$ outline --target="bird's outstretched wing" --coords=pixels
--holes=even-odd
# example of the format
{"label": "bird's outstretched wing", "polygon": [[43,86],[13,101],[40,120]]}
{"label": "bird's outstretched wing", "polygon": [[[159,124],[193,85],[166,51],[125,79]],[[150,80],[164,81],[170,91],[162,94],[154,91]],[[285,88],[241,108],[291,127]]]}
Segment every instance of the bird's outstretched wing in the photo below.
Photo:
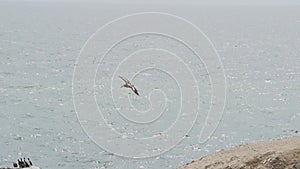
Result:
{"label": "bird's outstretched wing", "polygon": [[121,76],[118,77],[120,78],[127,84],[131,84],[129,80]]}
{"label": "bird's outstretched wing", "polygon": [[130,81],[127,79],[121,76],[118,77],[120,78],[126,83],[122,86],[120,87],[124,87],[131,88],[131,89],[135,94],[139,96],[138,90],[136,89],[134,85],[132,85]]}

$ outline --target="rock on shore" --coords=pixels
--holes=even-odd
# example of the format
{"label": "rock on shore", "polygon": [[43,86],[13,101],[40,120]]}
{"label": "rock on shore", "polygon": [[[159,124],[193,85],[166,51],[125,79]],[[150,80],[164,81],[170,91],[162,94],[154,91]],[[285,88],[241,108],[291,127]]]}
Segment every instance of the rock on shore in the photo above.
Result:
{"label": "rock on shore", "polygon": [[198,160],[193,161],[179,168],[180,169],[300,169],[300,137],[291,137],[277,140],[261,142],[255,144],[251,144],[243,145],[232,148],[228,150],[223,150],[210,155],[204,157]]}

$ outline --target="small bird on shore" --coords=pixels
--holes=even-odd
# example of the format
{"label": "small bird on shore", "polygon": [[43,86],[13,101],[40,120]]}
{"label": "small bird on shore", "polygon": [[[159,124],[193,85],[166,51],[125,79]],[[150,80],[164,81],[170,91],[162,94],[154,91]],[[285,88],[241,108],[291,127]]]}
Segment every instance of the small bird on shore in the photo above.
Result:
{"label": "small bird on shore", "polygon": [[138,90],[136,88],[129,80],[121,76],[118,77],[120,78],[126,83],[120,87],[122,88],[123,87],[130,88],[135,94],[139,96]]}
{"label": "small bird on shore", "polygon": [[29,165],[32,166],[32,163],[30,159],[28,158]]}
{"label": "small bird on shore", "polygon": [[24,168],[25,166],[24,165],[24,161],[23,163],[22,158],[20,158],[20,161],[18,158],[18,162],[19,168]]}
{"label": "small bird on shore", "polygon": [[17,163],[19,167],[21,163],[19,160],[20,159],[16,160],[19,162]]}
{"label": "small bird on shore", "polygon": [[13,167],[16,168],[18,167],[17,163],[13,163]]}
{"label": "small bird on shore", "polygon": [[24,160],[24,165],[25,167],[29,167],[29,164],[27,163],[25,158],[22,159],[24,159],[23,162]]}
{"label": "small bird on shore", "polygon": [[[39,167],[35,166],[33,166],[31,160],[28,158],[27,157],[28,163],[24,157],[23,159],[21,158],[17,160],[17,163],[14,162],[13,165],[14,168],[19,168],[17,169],[24,168],[37,169],[41,169]],[[2,169],[1,166],[0,169]]]}

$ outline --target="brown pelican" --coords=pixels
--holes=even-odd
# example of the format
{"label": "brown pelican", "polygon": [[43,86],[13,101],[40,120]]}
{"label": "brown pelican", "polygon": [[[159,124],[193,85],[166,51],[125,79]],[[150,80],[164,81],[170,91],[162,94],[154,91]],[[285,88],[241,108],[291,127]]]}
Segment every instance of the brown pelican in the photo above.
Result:
{"label": "brown pelican", "polygon": [[120,78],[126,83],[120,87],[122,88],[123,87],[130,88],[135,94],[139,96],[138,90],[136,88],[132,83],[131,85],[131,82],[127,79],[121,76],[118,77]]}

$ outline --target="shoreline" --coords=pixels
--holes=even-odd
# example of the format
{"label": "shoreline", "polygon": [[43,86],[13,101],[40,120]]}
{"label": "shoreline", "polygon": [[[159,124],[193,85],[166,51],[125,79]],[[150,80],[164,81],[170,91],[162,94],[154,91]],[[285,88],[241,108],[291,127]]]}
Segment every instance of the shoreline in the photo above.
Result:
{"label": "shoreline", "polygon": [[180,167],[177,169],[221,169],[225,168],[227,169],[236,168],[251,169],[255,168],[264,169],[277,169],[300,168],[300,135],[295,137],[289,137],[275,140],[258,142],[256,143],[237,146],[226,150],[222,150],[218,152],[205,156],[197,160],[195,160]]}

